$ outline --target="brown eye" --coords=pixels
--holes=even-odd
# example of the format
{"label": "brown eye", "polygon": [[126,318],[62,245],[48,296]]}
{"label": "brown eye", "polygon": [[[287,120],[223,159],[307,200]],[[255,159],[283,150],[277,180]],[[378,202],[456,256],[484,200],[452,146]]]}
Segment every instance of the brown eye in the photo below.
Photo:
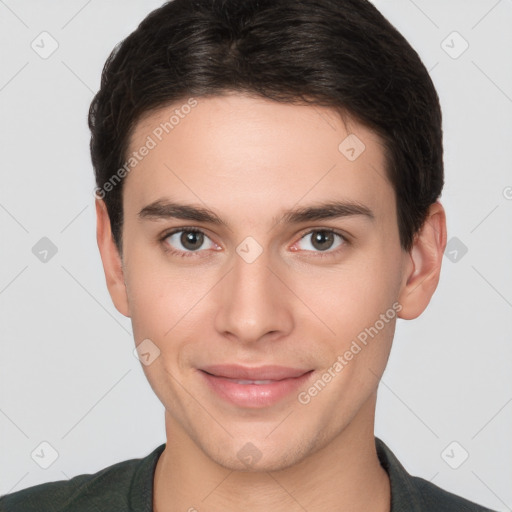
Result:
{"label": "brown eye", "polygon": [[315,230],[311,231],[302,237],[299,243],[302,245],[301,249],[314,252],[324,252],[335,249],[347,242],[346,238],[339,234],[331,230],[324,230]]}
{"label": "brown eye", "polygon": [[201,250],[217,248],[211,239],[201,231],[194,229],[185,229],[181,228],[169,233],[163,237],[163,241],[172,248],[173,252],[185,254],[193,252],[198,252]]}
{"label": "brown eye", "polygon": [[193,251],[200,249],[200,248],[204,241],[204,237],[203,233],[191,231],[183,231],[180,237],[180,242],[185,249]]}
{"label": "brown eye", "polygon": [[331,248],[334,242],[334,233],[325,231],[317,231],[312,233],[312,245],[317,249],[321,251]]}

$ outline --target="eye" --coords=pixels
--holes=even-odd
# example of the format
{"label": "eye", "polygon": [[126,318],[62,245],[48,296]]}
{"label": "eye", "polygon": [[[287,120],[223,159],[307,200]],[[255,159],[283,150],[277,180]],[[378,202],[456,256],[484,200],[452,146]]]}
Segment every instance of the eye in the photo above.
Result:
{"label": "eye", "polygon": [[299,249],[316,252],[337,252],[334,250],[343,245],[348,244],[348,240],[342,235],[332,230],[322,229],[318,229],[309,232],[304,235],[296,245],[303,244]]}
{"label": "eye", "polygon": [[201,250],[214,249],[218,247],[203,231],[193,228],[180,228],[167,233],[161,238],[164,244],[165,250],[181,256],[189,256],[193,253]]}

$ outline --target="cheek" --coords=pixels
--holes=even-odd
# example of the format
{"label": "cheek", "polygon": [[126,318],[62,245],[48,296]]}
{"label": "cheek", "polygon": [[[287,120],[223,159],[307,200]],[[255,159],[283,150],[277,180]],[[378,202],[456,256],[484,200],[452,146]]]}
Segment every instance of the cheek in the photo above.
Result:
{"label": "cheek", "polygon": [[200,271],[192,266],[187,267],[168,264],[164,258],[152,256],[141,251],[132,251],[126,269],[128,298],[134,335],[137,344],[147,337],[155,342],[163,353],[176,349],[178,345],[191,336],[193,331],[197,333],[198,328],[206,323],[199,320],[204,315],[204,307],[208,302],[208,295],[214,284],[214,272],[206,270]]}
{"label": "cheek", "polygon": [[[379,316],[391,307],[396,298],[397,277],[394,269],[389,266],[389,258],[369,256],[356,261],[355,257],[346,265],[341,265],[335,269],[315,268],[294,278],[290,276],[295,282],[294,290],[305,306],[309,309],[327,326],[336,334],[332,337],[340,340],[350,340],[366,327],[375,323]],[[391,265],[396,267],[396,262]]]}

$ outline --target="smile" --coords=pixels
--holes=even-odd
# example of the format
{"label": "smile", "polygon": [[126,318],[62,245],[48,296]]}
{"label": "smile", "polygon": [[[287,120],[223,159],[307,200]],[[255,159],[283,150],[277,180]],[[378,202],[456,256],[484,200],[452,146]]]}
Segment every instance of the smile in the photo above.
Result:
{"label": "smile", "polygon": [[253,368],[234,365],[218,365],[201,369],[199,373],[209,389],[218,397],[236,406],[246,408],[262,408],[274,405],[297,391],[311,376],[314,370],[309,370],[275,366],[253,367]]}

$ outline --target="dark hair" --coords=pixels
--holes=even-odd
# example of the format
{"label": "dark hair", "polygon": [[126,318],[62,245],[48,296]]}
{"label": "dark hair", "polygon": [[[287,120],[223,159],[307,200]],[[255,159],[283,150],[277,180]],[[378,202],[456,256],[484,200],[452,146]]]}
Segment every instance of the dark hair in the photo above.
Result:
{"label": "dark hair", "polygon": [[344,119],[347,114],[374,131],[383,140],[386,163],[386,174],[395,191],[400,243],[403,250],[410,251],[416,233],[424,224],[429,207],[440,196],[444,181],[441,110],[437,93],[428,72],[414,49],[368,0],[172,0],[150,13],[130,35],[115,47],[106,62],[101,76],[101,87],[91,103],[88,120],[91,133],[90,149],[99,195],[105,201],[111,224],[113,237],[118,249],[122,254],[122,186],[130,138],[136,124],[143,115],[187,98],[217,95],[233,91],[245,92],[280,102],[326,106],[335,109]]}

